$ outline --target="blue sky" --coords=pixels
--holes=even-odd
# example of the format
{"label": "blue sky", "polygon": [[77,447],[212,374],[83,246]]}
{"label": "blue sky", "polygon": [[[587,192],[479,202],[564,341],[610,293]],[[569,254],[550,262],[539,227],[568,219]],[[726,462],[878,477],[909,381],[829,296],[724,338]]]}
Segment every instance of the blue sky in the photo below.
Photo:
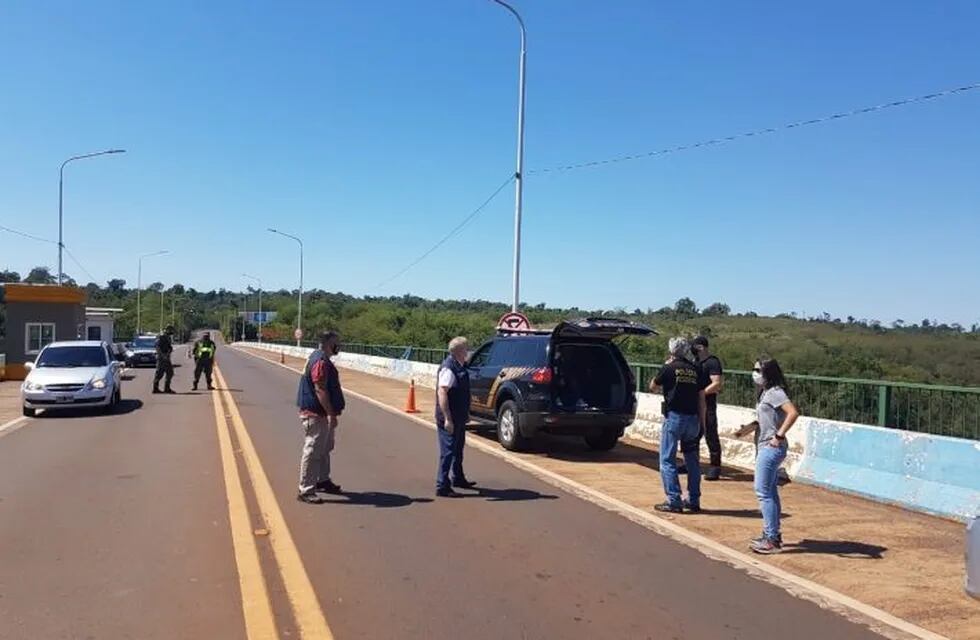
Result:
{"label": "blue sky", "polygon": [[[134,284],[140,252],[168,248],[173,255],[144,262],[144,281],[182,282],[195,288],[242,288],[242,271],[262,276],[266,288],[296,287],[295,245],[265,232],[270,225],[304,236],[307,246],[307,285],[359,294],[510,299],[513,195],[508,188],[460,236],[389,285],[377,286],[430,247],[512,173],[515,150],[517,31],[511,16],[487,0],[401,0],[249,2],[12,2],[0,5],[0,224],[52,239],[57,236],[57,169],[63,158],[115,146],[129,153],[75,163],[65,171],[66,246],[99,281],[121,276]],[[720,299],[737,310],[819,312],[878,319],[980,321],[978,289],[980,91],[701,150],[559,174],[528,175],[525,188],[523,300],[586,307],[659,308],[687,295],[703,306]],[[822,1],[818,3],[517,0],[529,29],[526,167],[534,169],[668,147],[980,82],[975,26],[980,20],[977,2]],[[56,263],[55,247],[0,233],[0,266],[25,272],[36,263]],[[69,260],[65,271],[82,281],[89,279]]]}

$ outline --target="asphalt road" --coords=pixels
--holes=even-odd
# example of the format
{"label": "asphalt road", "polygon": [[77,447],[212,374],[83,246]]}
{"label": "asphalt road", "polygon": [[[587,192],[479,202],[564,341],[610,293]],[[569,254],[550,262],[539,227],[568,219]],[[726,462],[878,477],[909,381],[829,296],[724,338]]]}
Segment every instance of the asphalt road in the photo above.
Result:
{"label": "asphalt road", "polygon": [[[459,500],[433,498],[437,444],[432,430],[351,397],[338,434],[333,477],[348,492],[317,506],[295,502],[301,432],[294,407],[296,376],[292,372],[223,348],[218,363],[282,514],[319,608],[336,638],[612,638],[701,639],[777,637],[808,638],[878,638],[871,631],[539,481],[500,460],[469,449],[466,472],[482,488]],[[0,440],[0,639],[106,638],[246,638],[239,561],[233,542],[214,404],[222,394],[149,395],[150,370],[141,370],[124,388],[124,411],[110,416],[42,417]],[[293,596],[287,564],[261,529],[270,527],[282,546],[281,528],[257,498],[253,470],[240,460],[243,442],[232,438],[256,547],[279,637],[299,638],[304,604]],[[174,388],[190,389],[190,366],[179,369]]]}

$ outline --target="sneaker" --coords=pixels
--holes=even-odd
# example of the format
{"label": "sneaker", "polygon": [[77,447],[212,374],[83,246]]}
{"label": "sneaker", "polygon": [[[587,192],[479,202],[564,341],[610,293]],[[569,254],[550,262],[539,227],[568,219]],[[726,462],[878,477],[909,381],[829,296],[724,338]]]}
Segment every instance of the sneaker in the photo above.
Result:
{"label": "sneaker", "polygon": [[683,504],[683,510],[693,514],[701,513],[701,508],[699,503],[693,503],[686,499]]}
{"label": "sneaker", "polygon": [[670,502],[666,502],[654,505],[653,510],[664,513],[683,513],[683,506],[671,504]]}
{"label": "sneaker", "polygon": [[315,491],[320,492],[337,495],[342,493],[341,487],[330,480],[326,480],[318,483],[315,486]]}
{"label": "sneaker", "polygon": [[707,470],[704,475],[704,479],[708,481],[716,481],[720,479],[720,467],[716,466],[710,466]]}
{"label": "sneaker", "polygon": [[153,394],[157,394],[161,393],[160,389],[158,388],[153,388],[152,391]]}
{"label": "sneaker", "polygon": [[297,495],[297,501],[303,502],[307,504],[322,504],[322,500],[313,492],[307,493],[301,493]]}
{"label": "sneaker", "polygon": [[763,538],[751,541],[750,548],[755,553],[766,555],[776,554],[782,552],[782,546],[781,542],[778,538],[772,539],[763,537]]}
{"label": "sneaker", "polygon": [[436,490],[436,494],[438,497],[455,498],[461,497],[461,494],[457,493],[450,487],[441,487]]}
{"label": "sneaker", "polygon": [[477,482],[472,482],[465,478],[461,479],[457,479],[452,482],[453,487],[467,489],[471,489],[477,485]]}

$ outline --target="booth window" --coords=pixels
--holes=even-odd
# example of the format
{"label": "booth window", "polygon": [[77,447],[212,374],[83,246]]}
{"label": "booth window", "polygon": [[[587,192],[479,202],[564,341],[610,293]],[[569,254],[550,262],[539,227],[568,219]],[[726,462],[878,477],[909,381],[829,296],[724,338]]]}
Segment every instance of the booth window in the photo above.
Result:
{"label": "booth window", "polygon": [[51,323],[27,323],[25,333],[25,353],[28,355],[36,355],[47,345],[55,341],[55,324]]}

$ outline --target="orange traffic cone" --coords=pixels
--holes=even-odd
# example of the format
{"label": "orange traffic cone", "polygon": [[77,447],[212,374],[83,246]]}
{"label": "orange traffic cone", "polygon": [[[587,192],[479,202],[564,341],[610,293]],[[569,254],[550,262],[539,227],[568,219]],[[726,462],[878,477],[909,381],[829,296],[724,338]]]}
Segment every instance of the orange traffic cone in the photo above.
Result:
{"label": "orange traffic cone", "polygon": [[416,399],[414,379],[412,379],[410,383],[407,400],[404,412],[409,413],[419,413],[419,412],[416,406]]}

